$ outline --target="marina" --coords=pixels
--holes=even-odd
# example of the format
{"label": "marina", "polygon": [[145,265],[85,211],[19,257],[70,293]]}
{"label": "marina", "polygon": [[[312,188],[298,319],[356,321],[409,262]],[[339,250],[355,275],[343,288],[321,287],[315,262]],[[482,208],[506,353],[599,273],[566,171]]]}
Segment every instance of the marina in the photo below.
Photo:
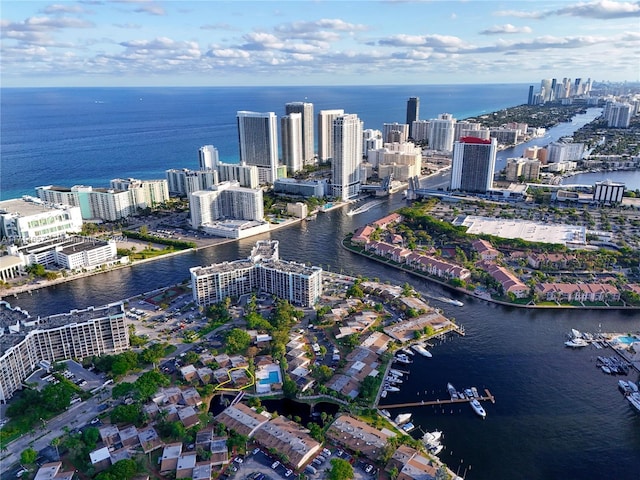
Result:
{"label": "marina", "polygon": [[416,402],[412,402],[392,404],[378,405],[379,408],[383,408],[387,410],[392,409],[436,405],[444,405],[451,404],[468,403],[474,400],[481,401],[489,401],[495,404],[495,398],[488,389],[484,389],[484,395],[470,398],[465,397],[461,398],[440,399]]}

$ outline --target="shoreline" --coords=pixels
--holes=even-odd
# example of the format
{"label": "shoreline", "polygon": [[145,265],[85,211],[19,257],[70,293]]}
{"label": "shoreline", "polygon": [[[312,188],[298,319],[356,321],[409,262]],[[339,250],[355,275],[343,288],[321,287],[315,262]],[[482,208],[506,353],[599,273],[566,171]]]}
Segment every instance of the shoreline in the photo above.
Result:
{"label": "shoreline", "polygon": [[[65,283],[72,282],[84,278],[111,272],[126,268],[132,268],[136,266],[148,263],[178,255],[195,252],[206,249],[260,235],[267,234],[273,231],[295,225],[300,223],[306,219],[298,218],[290,219],[278,224],[270,224],[269,232],[264,232],[238,239],[234,238],[225,238],[219,237],[209,240],[208,244],[182,250],[175,251],[160,255],[123,264],[104,270],[97,268],[93,271],[74,274],[67,277],[62,277],[51,280],[38,280],[37,283],[31,283],[0,290],[0,301],[7,301],[8,297],[17,297],[18,294],[30,294],[34,291]],[[339,205],[341,207],[348,204],[344,203]],[[337,205],[332,208],[338,208]]]}
{"label": "shoreline", "polygon": [[385,265],[421,278],[427,281],[433,282],[464,295],[470,297],[507,307],[522,308],[534,310],[537,309],[550,309],[595,310],[620,310],[624,311],[631,310],[640,310],[640,307],[632,306],[611,306],[607,305],[599,306],[584,306],[562,305],[546,305],[516,304],[494,299],[489,295],[482,295],[471,293],[465,289],[453,286],[448,283],[420,273],[410,269],[384,261],[374,256],[370,256],[352,249],[345,245],[346,238],[341,243],[342,248],[360,256],[367,258],[380,264]]}

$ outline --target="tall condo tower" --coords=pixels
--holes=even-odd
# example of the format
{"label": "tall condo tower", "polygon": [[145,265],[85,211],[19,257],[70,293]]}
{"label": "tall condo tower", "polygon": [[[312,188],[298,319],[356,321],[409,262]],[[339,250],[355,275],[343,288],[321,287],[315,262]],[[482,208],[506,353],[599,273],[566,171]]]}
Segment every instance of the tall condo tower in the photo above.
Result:
{"label": "tall condo tower", "polygon": [[451,114],[445,113],[439,115],[437,119],[430,120],[429,139],[429,148],[433,150],[451,152],[453,147],[456,120]]}
{"label": "tall condo tower", "polygon": [[302,124],[303,122],[301,113],[291,113],[281,118],[281,135],[282,161],[287,167],[288,172],[293,173],[300,171],[303,167],[303,129]]}
{"label": "tall condo tower", "polygon": [[294,113],[300,113],[302,117],[302,139],[303,161],[305,165],[310,165],[315,163],[314,121],[314,108],[312,103],[302,102],[292,102],[285,105],[285,111],[287,115]]}
{"label": "tall condo tower", "polygon": [[344,110],[340,109],[336,109],[332,110],[321,110],[318,115],[318,158],[321,163],[325,163],[331,161],[334,155],[333,152],[333,121],[339,116],[344,115]]}
{"label": "tall condo tower", "polygon": [[414,139],[413,132],[412,128],[413,122],[419,120],[419,109],[420,101],[419,97],[410,97],[407,103],[406,120],[406,124],[409,125],[409,137]]}
{"label": "tall condo tower", "polygon": [[217,149],[212,145],[205,145],[199,148],[199,170],[214,170],[217,168],[219,161],[219,157]]}
{"label": "tall condo tower", "polygon": [[495,138],[489,140],[473,137],[464,137],[454,143],[450,190],[459,190],[468,192],[485,193],[492,188],[497,150],[497,142]]}
{"label": "tall condo tower", "polygon": [[333,123],[333,140],[334,154],[332,162],[332,195],[342,200],[347,200],[358,195],[360,188],[360,167],[362,160],[363,123],[356,114],[346,114],[336,118]]}
{"label": "tall condo tower", "polygon": [[277,118],[274,112],[261,113],[248,111],[238,111],[237,116],[240,156],[240,161],[250,165],[258,166],[259,183],[273,183],[277,177],[278,155],[277,126]]}

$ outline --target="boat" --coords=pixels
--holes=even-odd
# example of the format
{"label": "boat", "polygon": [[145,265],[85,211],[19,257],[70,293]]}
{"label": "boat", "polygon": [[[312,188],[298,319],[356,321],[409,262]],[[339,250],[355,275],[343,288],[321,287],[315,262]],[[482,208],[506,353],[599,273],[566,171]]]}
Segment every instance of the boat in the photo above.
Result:
{"label": "boat", "polygon": [[398,354],[395,359],[396,361],[401,363],[408,364],[412,363],[412,362],[407,356],[403,354]]}
{"label": "boat", "polygon": [[391,369],[390,368],[389,373],[397,377],[399,377],[403,376],[403,372],[399,370],[395,369]]}
{"label": "boat", "polygon": [[427,447],[430,454],[435,456],[439,454],[442,450],[443,449],[443,445],[441,444],[435,444],[437,445],[432,445],[428,447]]}
{"label": "boat", "polygon": [[442,431],[435,430],[431,432],[428,432],[430,431],[425,432],[422,438],[423,443],[428,447],[431,445],[434,445],[439,444],[440,441],[442,436]]}
{"label": "boat", "polygon": [[415,429],[415,425],[413,423],[409,422],[408,422],[401,427],[404,432],[408,433]]}
{"label": "boat", "polygon": [[461,307],[464,306],[464,303],[460,301],[453,299],[452,299],[445,297],[436,297],[437,300],[453,305]]}
{"label": "boat", "polygon": [[390,412],[388,410],[384,409],[380,410],[381,414],[388,418],[390,418]]}
{"label": "boat", "polygon": [[565,346],[573,348],[579,348],[584,347],[590,345],[586,341],[580,338],[574,338],[565,342],[564,341]]}
{"label": "boat", "polygon": [[415,352],[413,351],[409,348],[404,347],[400,349],[402,350],[401,351],[409,355],[415,355]]}
{"label": "boat", "polygon": [[607,374],[612,374],[612,372],[610,368],[607,365],[603,365],[600,367],[603,372]]}
{"label": "boat", "polygon": [[637,384],[631,381],[628,381],[627,383],[629,388],[631,392],[635,393],[639,392],[639,388]]}
{"label": "boat", "polygon": [[486,417],[486,413],[484,409],[480,403],[477,399],[473,399],[470,403],[471,406],[475,413],[479,416],[484,419]]}
{"label": "boat", "polygon": [[387,376],[385,380],[393,384],[400,384],[404,382],[400,379],[394,376]]}
{"label": "boat", "polygon": [[396,387],[389,385],[390,386],[385,386],[385,390],[388,392],[398,392],[401,390],[397,387]]}
{"label": "boat", "polygon": [[469,388],[468,388],[463,391],[465,392],[463,392],[466,397],[466,398],[470,399],[474,398],[474,396],[472,390]]}
{"label": "boat", "polygon": [[577,338],[582,338],[582,333],[579,331],[575,329],[571,329],[571,332],[572,338],[576,339]]}
{"label": "boat", "polygon": [[394,422],[399,425],[401,425],[408,422],[411,418],[412,414],[410,413],[403,413],[405,414],[400,414],[395,417]]}
{"label": "boat", "polygon": [[634,392],[626,397],[630,404],[638,411],[640,411],[640,393],[636,392]]}
{"label": "boat", "polygon": [[447,384],[447,389],[449,393],[452,400],[454,399],[458,399],[459,397],[455,387],[450,383]]}
{"label": "boat", "polygon": [[619,380],[618,383],[619,388],[625,395],[631,392],[631,388],[630,388],[628,383],[627,382],[623,380]]}
{"label": "boat", "polygon": [[432,358],[432,354],[423,346],[419,344],[416,344],[411,347],[416,351],[416,352],[428,358]]}
{"label": "boat", "polygon": [[381,398],[386,398],[388,393],[388,392],[386,389],[382,391],[380,395]]}
{"label": "boat", "polygon": [[479,398],[480,396],[476,387],[471,387],[471,388],[473,395],[474,398]]}

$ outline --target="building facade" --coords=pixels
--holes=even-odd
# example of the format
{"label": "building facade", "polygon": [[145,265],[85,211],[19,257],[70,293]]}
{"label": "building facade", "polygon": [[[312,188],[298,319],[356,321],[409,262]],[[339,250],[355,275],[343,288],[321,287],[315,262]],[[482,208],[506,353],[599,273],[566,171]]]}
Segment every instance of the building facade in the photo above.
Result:
{"label": "building facade", "polygon": [[318,130],[318,158],[319,162],[324,163],[330,162],[333,158],[334,154],[333,123],[336,118],[344,114],[344,110],[340,109],[334,109],[332,110],[321,110],[318,115],[318,122],[317,126]]}
{"label": "building facade", "polygon": [[262,221],[264,217],[263,194],[262,189],[251,189],[240,187],[238,182],[223,182],[207,190],[193,192],[189,198],[191,221],[192,228],[209,225],[222,218],[229,218],[241,220],[249,220]]}
{"label": "building facade", "polygon": [[169,198],[169,192],[167,179],[142,180],[131,178],[127,179],[112,179],[110,182],[110,189],[126,191],[131,191],[133,195],[133,200],[138,208],[151,208],[165,203]]}
{"label": "building facade", "polygon": [[219,162],[219,157],[218,150],[212,145],[205,145],[200,148],[198,153],[199,161],[199,170],[215,170]]}
{"label": "building facade", "polygon": [[315,154],[314,119],[314,108],[313,103],[303,102],[290,102],[285,105],[285,112],[288,116],[292,113],[300,113],[302,120],[302,139],[303,161],[304,165],[313,165],[316,159]]}
{"label": "building facade", "polygon": [[362,121],[354,114],[348,114],[335,118],[333,128],[333,139],[334,155],[332,163],[332,195],[342,200],[347,200],[358,195],[360,188],[360,165],[362,161]]}
{"label": "building facade", "polygon": [[497,143],[495,139],[485,140],[473,137],[464,137],[454,144],[450,189],[476,193],[485,193],[492,188],[497,150]]}
{"label": "building facade", "polygon": [[419,113],[420,101],[419,97],[410,97],[407,102],[406,121],[405,123],[409,126],[409,137],[414,139],[412,128],[414,122],[419,120]]}
{"label": "building facade", "polygon": [[240,161],[248,165],[255,165],[258,169],[260,183],[273,183],[277,177],[278,157],[277,118],[274,112],[261,113],[246,111],[238,111],[237,116],[240,156]]}
{"label": "building facade", "polygon": [[67,314],[54,315],[46,318],[32,319],[23,313],[11,309],[9,305],[2,301],[0,308],[5,311],[0,321],[9,333],[1,338],[0,375],[0,402],[5,402],[12,397],[15,392],[21,388],[25,379],[34,372],[41,362],[53,363],[69,359],[82,359],[86,357],[120,353],[129,349],[129,332],[123,304],[117,303],[98,308],[90,307],[84,310],[74,310]]}
{"label": "building facade", "polygon": [[625,184],[608,181],[596,182],[594,189],[593,199],[595,202],[611,204],[612,203],[620,203],[622,202],[625,190]]}
{"label": "building facade", "polygon": [[220,182],[217,170],[208,170],[170,169],[165,172],[168,190],[171,195],[187,197],[193,192],[208,189]]}
{"label": "building facade", "polygon": [[281,118],[281,136],[282,158],[283,164],[286,165],[288,173],[294,173],[302,170],[304,164],[303,153],[303,138],[302,113],[291,113]]}
{"label": "building facade", "polygon": [[451,114],[445,113],[439,115],[437,119],[430,120],[429,135],[428,140],[430,149],[438,151],[451,152],[453,147],[456,120]]}

